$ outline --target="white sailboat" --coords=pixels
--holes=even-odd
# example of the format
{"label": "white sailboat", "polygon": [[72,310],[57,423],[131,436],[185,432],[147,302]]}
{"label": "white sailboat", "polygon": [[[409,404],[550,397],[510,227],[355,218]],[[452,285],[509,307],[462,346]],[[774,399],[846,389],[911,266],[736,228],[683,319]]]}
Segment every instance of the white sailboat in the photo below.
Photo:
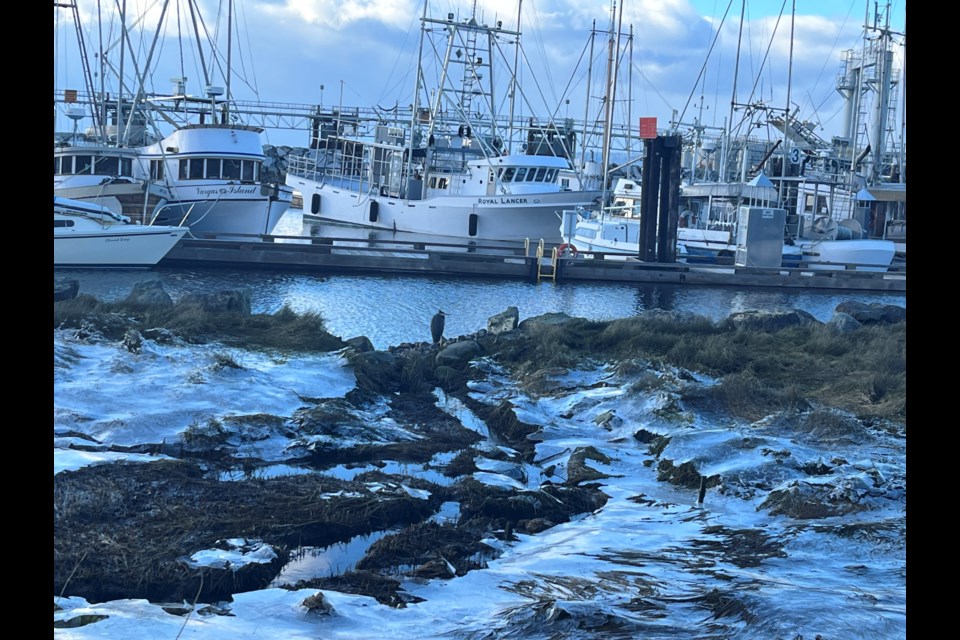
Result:
{"label": "white sailboat", "polygon": [[[309,155],[288,159],[286,184],[303,194],[305,219],[357,225],[369,228],[463,239],[497,241],[530,239],[560,242],[556,218],[561,209],[592,204],[602,194],[597,190],[568,189],[563,177],[572,173],[573,136],[556,125],[529,128],[524,142],[517,137],[512,116],[499,118],[496,92],[503,87],[494,84],[495,57],[511,46],[519,48],[520,31],[507,29],[499,20],[495,26],[484,25],[475,11],[466,19],[428,17],[426,1],[421,20],[420,50],[412,122],[377,125],[372,138],[346,135],[347,123],[339,112],[326,123],[327,130],[315,139]],[[439,52],[439,87],[426,87],[423,53],[427,39],[443,33],[441,43],[431,43],[430,50]],[[515,63],[507,63],[510,96],[518,94]],[[429,92],[431,102],[421,107],[420,98]]]}
{"label": "white sailboat", "polygon": [[53,237],[54,267],[83,267],[148,268],[157,264],[177,243],[188,232],[186,227],[132,224],[130,219],[97,204],[54,196],[54,232]]}

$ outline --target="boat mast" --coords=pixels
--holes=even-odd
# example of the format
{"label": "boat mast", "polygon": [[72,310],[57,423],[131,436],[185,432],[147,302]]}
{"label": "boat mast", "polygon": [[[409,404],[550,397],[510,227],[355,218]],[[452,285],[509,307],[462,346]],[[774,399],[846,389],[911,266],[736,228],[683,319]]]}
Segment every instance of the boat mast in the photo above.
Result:
{"label": "boat mast", "polygon": [[226,98],[223,107],[223,115],[222,122],[225,124],[229,122],[229,106],[232,98],[231,93],[232,57],[232,22],[233,0],[229,0],[228,5],[228,25],[227,48],[226,78],[225,82],[226,86],[225,93]]}
{"label": "boat mast", "polygon": [[[409,139],[407,142],[407,155],[411,162],[413,161],[413,153],[415,145],[414,136],[418,129],[418,115],[420,102],[419,93],[422,85],[424,85],[422,64],[424,40],[424,32],[426,28],[426,24],[428,5],[428,0],[424,0],[418,48],[418,57],[414,90]],[[435,114],[432,112],[429,116],[430,128],[432,131],[432,121]],[[424,174],[429,167],[429,162],[424,163]],[[426,175],[423,176],[424,184],[426,184]]]}
{"label": "boat mast", "polygon": [[521,17],[522,5],[522,0],[518,1],[517,23],[515,45],[515,55],[513,68],[511,72],[511,85],[509,93],[509,112],[508,153],[513,153],[513,141],[515,134],[515,125],[514,120],[517,85],[517,73],[520,48]]}
{"label": "boat mast", "polygon": [[733,86],[726,134],[723,138],[723,143],[721,147],[721,156],[720,169],[722,173],[718,177],[720,181],[727,181],[727,164],[730,151],[731,138],[735,105],[737,101],[737,82],[739,70],[740,54],[744,21],[746,0],[741,3],[741,10],[740,23],[738,35],[738,43],[733,75]]}
{"label": "boat mast", "polygon": [[780,206],[786,207],[787,203],[785,199],[788,196],[786,188],[787,166],[790,156],[790,149],[788,148],[790,140],[788,134],[790,126],[791,97],[792,79],[792,70],[794,43],[795,27],[795,0],[791,4],[791,27],[789,51],[786,96],[786,105],[784,118],[783,135],[783,154],[781,160],[781,175],[780,190],[778,190],[778,196],[780,199]]}
{"label": "boat mast", "polygon": [[605,99],[604,124],[602,154],[602,173],[603,179],[601,203],[605,205],[607,200],[610,159],[610,150],[612,133],[614,106],[616,95],[617,67],[617,59],[619,52],[619,44],[620,26],[622,19],[622,2],[618,14],[616,0],[611,1],[611,17],[610,30],[608,36],[608,50],[607,73]]}
{"label": "boat mast", "polygon": [[[590,40],[590,51],[586,85],[587,89],[587,93],[585,103],[584,128],[584,135],[586,135],[586,125],[589,121],[590,111],[590,92],[592,84],[592,76],[593,62],[594,46],[596,35],[596,21],[594,18],[592,26]],[[579,170],[584,173],[585,163],[586,146],[585,141],[581,141],[581,160]]]}

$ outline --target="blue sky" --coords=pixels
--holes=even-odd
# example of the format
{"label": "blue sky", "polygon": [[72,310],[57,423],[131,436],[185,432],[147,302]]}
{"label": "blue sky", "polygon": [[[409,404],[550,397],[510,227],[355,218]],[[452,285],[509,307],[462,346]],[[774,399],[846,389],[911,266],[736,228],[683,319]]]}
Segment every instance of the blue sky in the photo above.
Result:
{"label": "blue sky", "polygon": [[[628,113],[625,87],[617,106],[634,123],[641,116],[655,116],[663,128],[674,114],[686,123],[694,117],[707,126],[722,128],[731,116],[732,76],[739,41],[740,56],[736,102],[760,104],[783,111],[789,83],[791,106],[825,138],[838,134],[843,104],[835,87],[844,50],[858,49],[869,7],[872,22],[874,0],[789,0],[742,3],[738,0],[624,0],[623,32],[633,26],[632,74],[620,73],[622,87],[632,78]],[[231,87],[236,99],[310,104],[390,107],[411,102],[419,23],[423,8],[421,0],[236,0],[233,29],[240,34],[231,49],[234,71]],[[524,0],[519,13],[526,69],[522,79],[527,93],[539,101],[526,106],[534,114],[579,117],[599,111],[597,91],[588,89],[585,83],[591,26],[605,32],[609,24],[611,0]],[[166,37],[158,41],[147,91],[166,92],[172,89],[171,77],[187,76],[187,93],[202,94],[203,83],[197,56],[179,52],[177,18],[179,11],[181,43],[186,41],[187,13],[185,2],[170,1],[165,19]],[[68,10],[54,11],[55,89],[84,87],[75,54],[76,37]],[[517,0],[476,0],[481,22],[503,21],[505,28],[516,29],[518,10]],[[128,16],[147,15],[140,24],[152,31],[158,23],[163,1],[127,0]],[[77,0],[89,47],[95,50],[100,37],[96,29],[97,0]],[[888,13],[897,44],[905,41],[905,0],[893,0]],[[432,1],[429,15],[470,14],[472,2]],[[198,0],[209,30],[217,29],[216,2]],[[605,58],[603,36],[595,44],[593,79],[601,77]],[[304,144],[305,133],[271,134],[273,144]],[[117,31],[116,20],[106,23],[104,41]],[[145,58],[151,42],[145,35],[138,45]],[[100,12],[105,16],[115,9],[104,2]],[[222,17],[219,32],[226,33],[226,17]],[[741,8],[745,10],[743,30],[739,29]],[[899,61],[906,47],[896,47]]]}

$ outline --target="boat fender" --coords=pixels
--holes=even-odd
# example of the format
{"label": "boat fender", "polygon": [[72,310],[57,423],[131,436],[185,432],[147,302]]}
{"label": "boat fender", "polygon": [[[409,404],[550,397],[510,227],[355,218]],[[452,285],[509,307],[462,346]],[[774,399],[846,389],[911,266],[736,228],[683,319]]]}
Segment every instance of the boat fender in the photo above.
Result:
{"label": "boat fender", "polygon": [[558,246],[557,252],[559,257],[565,257],[576,258],[578,254],[578,249],[573,245],[568,243],[564,243]]}

